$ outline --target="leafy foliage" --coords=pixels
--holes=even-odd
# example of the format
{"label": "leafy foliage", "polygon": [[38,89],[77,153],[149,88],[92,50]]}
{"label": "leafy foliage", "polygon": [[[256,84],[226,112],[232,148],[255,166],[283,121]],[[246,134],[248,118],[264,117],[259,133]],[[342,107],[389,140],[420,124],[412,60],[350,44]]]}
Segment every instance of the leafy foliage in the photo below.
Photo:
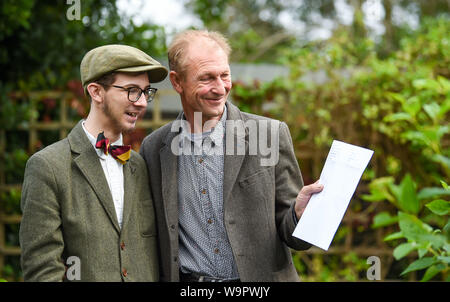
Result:
{"label": "leafy foliage", "polygon": [[[66,12],[72,6],[65,1],[36,0],[2,0],[0,8],[0,67],[2,71],[0,75],[0,142],[7,142],[0,154],[1,181],[10,186],[0,190],[0,212],[6,214],[20,214],[20,187],[16,186],[22,182],[26,163],[31,152],[59,139],[58,133],[48,131],[39,133],[38,145],[29,147],[27,127],[32,119],[41,122],[50,122],[56,119],[60,110],[59,101],[51,93],[32,98],[30,94],[47,90],[71,91],[75,97],[70,102],[68,120],[77,120],[85,116],[88,103],[84,96],[79,79],[79,64],[85,53],[95,47],[107,44],[125,44],[138,47],[156,58],[166,53],[166,37],[164,28],[149,23],[138,26],[129,19],[118,14],[115,0],[80,0],[80,20],[68,20]],[[21,276],[19,258],[11,256],[5,258],[5,265],[0,275],[10,280],[20,280]],[[6,225],[6,244],[14,246],[18,245],[18,225]],[[32,109],[31,102],[37,102],[36,108]]]}
{"label": "leafy foliage", "polygon": [[[373,227],[390,229],[397,223],[402,232],[388,235],[390,245],[405,237],[407,241],[394,249],[394,257],[399,261],[414,250],[422,253],[419,260],[426,256],[433,260],[422,260],[412,267],[429,267],[422,280],[429,280],[441,272],[445,278],[448,268],[448,239],[442,235],[447,229],[445,217],[448,213],[448,189],[436,187],[450,176],[449,128],[448,124],[450,96],[449,79],[450,54],[448,44],[449,20],[444,18],[426,20],[417,32],[405,37],[399,42],[402,47],[388,56],[379,56],[375,44],[369,39],[363,38],[355,42],[346,30],[339,29],[328,42],[311,44],[307,47],[288,51],[281,62],[289,65],[291,73],[289,78],[281,78],[269,83],[235,83],[233,98],[242,110],[255,112],[283,120],[289,125],[300,165],[308,183],[319,176],[321,164],[324,160],[333,138],[376,150],[371,162],[364,175],[360,193],[364,193],[364,181],[370,181],[370,194],[355,200],[350,204],[354,211],[372,208],[366,202],[385,201],[390,203],[380,207],[380,211],[374,213]],[[400,210],[393,216],[394,209]]]}

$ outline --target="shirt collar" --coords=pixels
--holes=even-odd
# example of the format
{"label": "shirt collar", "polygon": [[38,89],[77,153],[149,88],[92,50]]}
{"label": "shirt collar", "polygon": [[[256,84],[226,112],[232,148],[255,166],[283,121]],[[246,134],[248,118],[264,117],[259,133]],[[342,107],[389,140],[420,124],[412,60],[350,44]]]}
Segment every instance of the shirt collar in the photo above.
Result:
{"label": "shirt collar", "polygon": [[[87,137],[93,146],[96,152],[101,159],[106,159],[107,157],[107,155],[100,149],[96,148],[96,140],[97,140],[93,135],[88,132],[85,126],[85,121],[82,122],[82,127]],[[110,144],[113,145],[122,145],[123,143],[123,138],[122,134],[120,134],[119,139],[112,143]]]}
{"label": "shirt collar", "polygon": [[[181,129],[181,138],[180,142],[181,146],[186,141],[190,143],[194,142],[195,144],[199,145],[205,140],[210,139],[214,144],[218,146],[222,146],[225,134],[225,125],[227,117],[227,109],[224,105],[224,110],[220,120],[210,131],[204,132],[200,134],[192,133],[183,127]],[[185,116],[183,111],[181,118],[182,120],[186,120]]]}

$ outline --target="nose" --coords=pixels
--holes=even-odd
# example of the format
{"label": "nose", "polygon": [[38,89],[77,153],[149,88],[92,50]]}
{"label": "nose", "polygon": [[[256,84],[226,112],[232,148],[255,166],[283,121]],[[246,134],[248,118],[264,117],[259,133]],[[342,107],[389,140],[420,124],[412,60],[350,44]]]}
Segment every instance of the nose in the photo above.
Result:
{"label": "nose", "polygon": [[214,85],[211,91],[216,94],[221,95],[225,95],[229,89],[229,83],[218,77],[214,83]]}
{"label": "nose", "polygon": [[133,103],[134,106],[136,106],[145,108],[147,105],[148,104],[144,93],[141,93],[140,97],[139,98],[136,102]]}

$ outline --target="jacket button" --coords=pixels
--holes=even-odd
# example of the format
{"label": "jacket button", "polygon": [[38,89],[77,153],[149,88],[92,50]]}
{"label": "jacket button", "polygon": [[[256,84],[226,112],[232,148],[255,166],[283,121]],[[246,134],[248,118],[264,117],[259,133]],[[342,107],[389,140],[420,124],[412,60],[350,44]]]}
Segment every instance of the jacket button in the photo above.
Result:
{"label": "jacket button", "polygon": [[124,267],[122,270],[122,273],[123,277],[127,277],[127,271]]}
{"label": "jacket button", "polygon": [[124,250],[125,246],[124,242],[122,241],[120,245],[121,250]]}

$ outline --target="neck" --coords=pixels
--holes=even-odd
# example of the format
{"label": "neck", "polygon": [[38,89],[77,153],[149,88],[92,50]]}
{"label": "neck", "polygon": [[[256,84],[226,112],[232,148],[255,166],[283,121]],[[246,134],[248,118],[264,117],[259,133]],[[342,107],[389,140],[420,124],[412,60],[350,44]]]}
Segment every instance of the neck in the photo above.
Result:
{"label": "neck", "polygon": [[97,137],[99,133],[103,131],[106,138],[108,138],[110,142],[114,142],[118,140],[120,137],[121,132],[116,130],[109,126],[107,122],[104,120],[98,117],[90,112],[84,124],[86,129],[89,133],[95,137]]}
{"label": "neck", "polygon": [[203,115],[199,112],[193,113],[195,112],[186,113],[185,111],[185,116],[191,127],[190,130],[191,133],[201,133],[210,131],[211,129],[215,127],[220,120],[222,115],[218,116],[211,117],[207,117]]}

